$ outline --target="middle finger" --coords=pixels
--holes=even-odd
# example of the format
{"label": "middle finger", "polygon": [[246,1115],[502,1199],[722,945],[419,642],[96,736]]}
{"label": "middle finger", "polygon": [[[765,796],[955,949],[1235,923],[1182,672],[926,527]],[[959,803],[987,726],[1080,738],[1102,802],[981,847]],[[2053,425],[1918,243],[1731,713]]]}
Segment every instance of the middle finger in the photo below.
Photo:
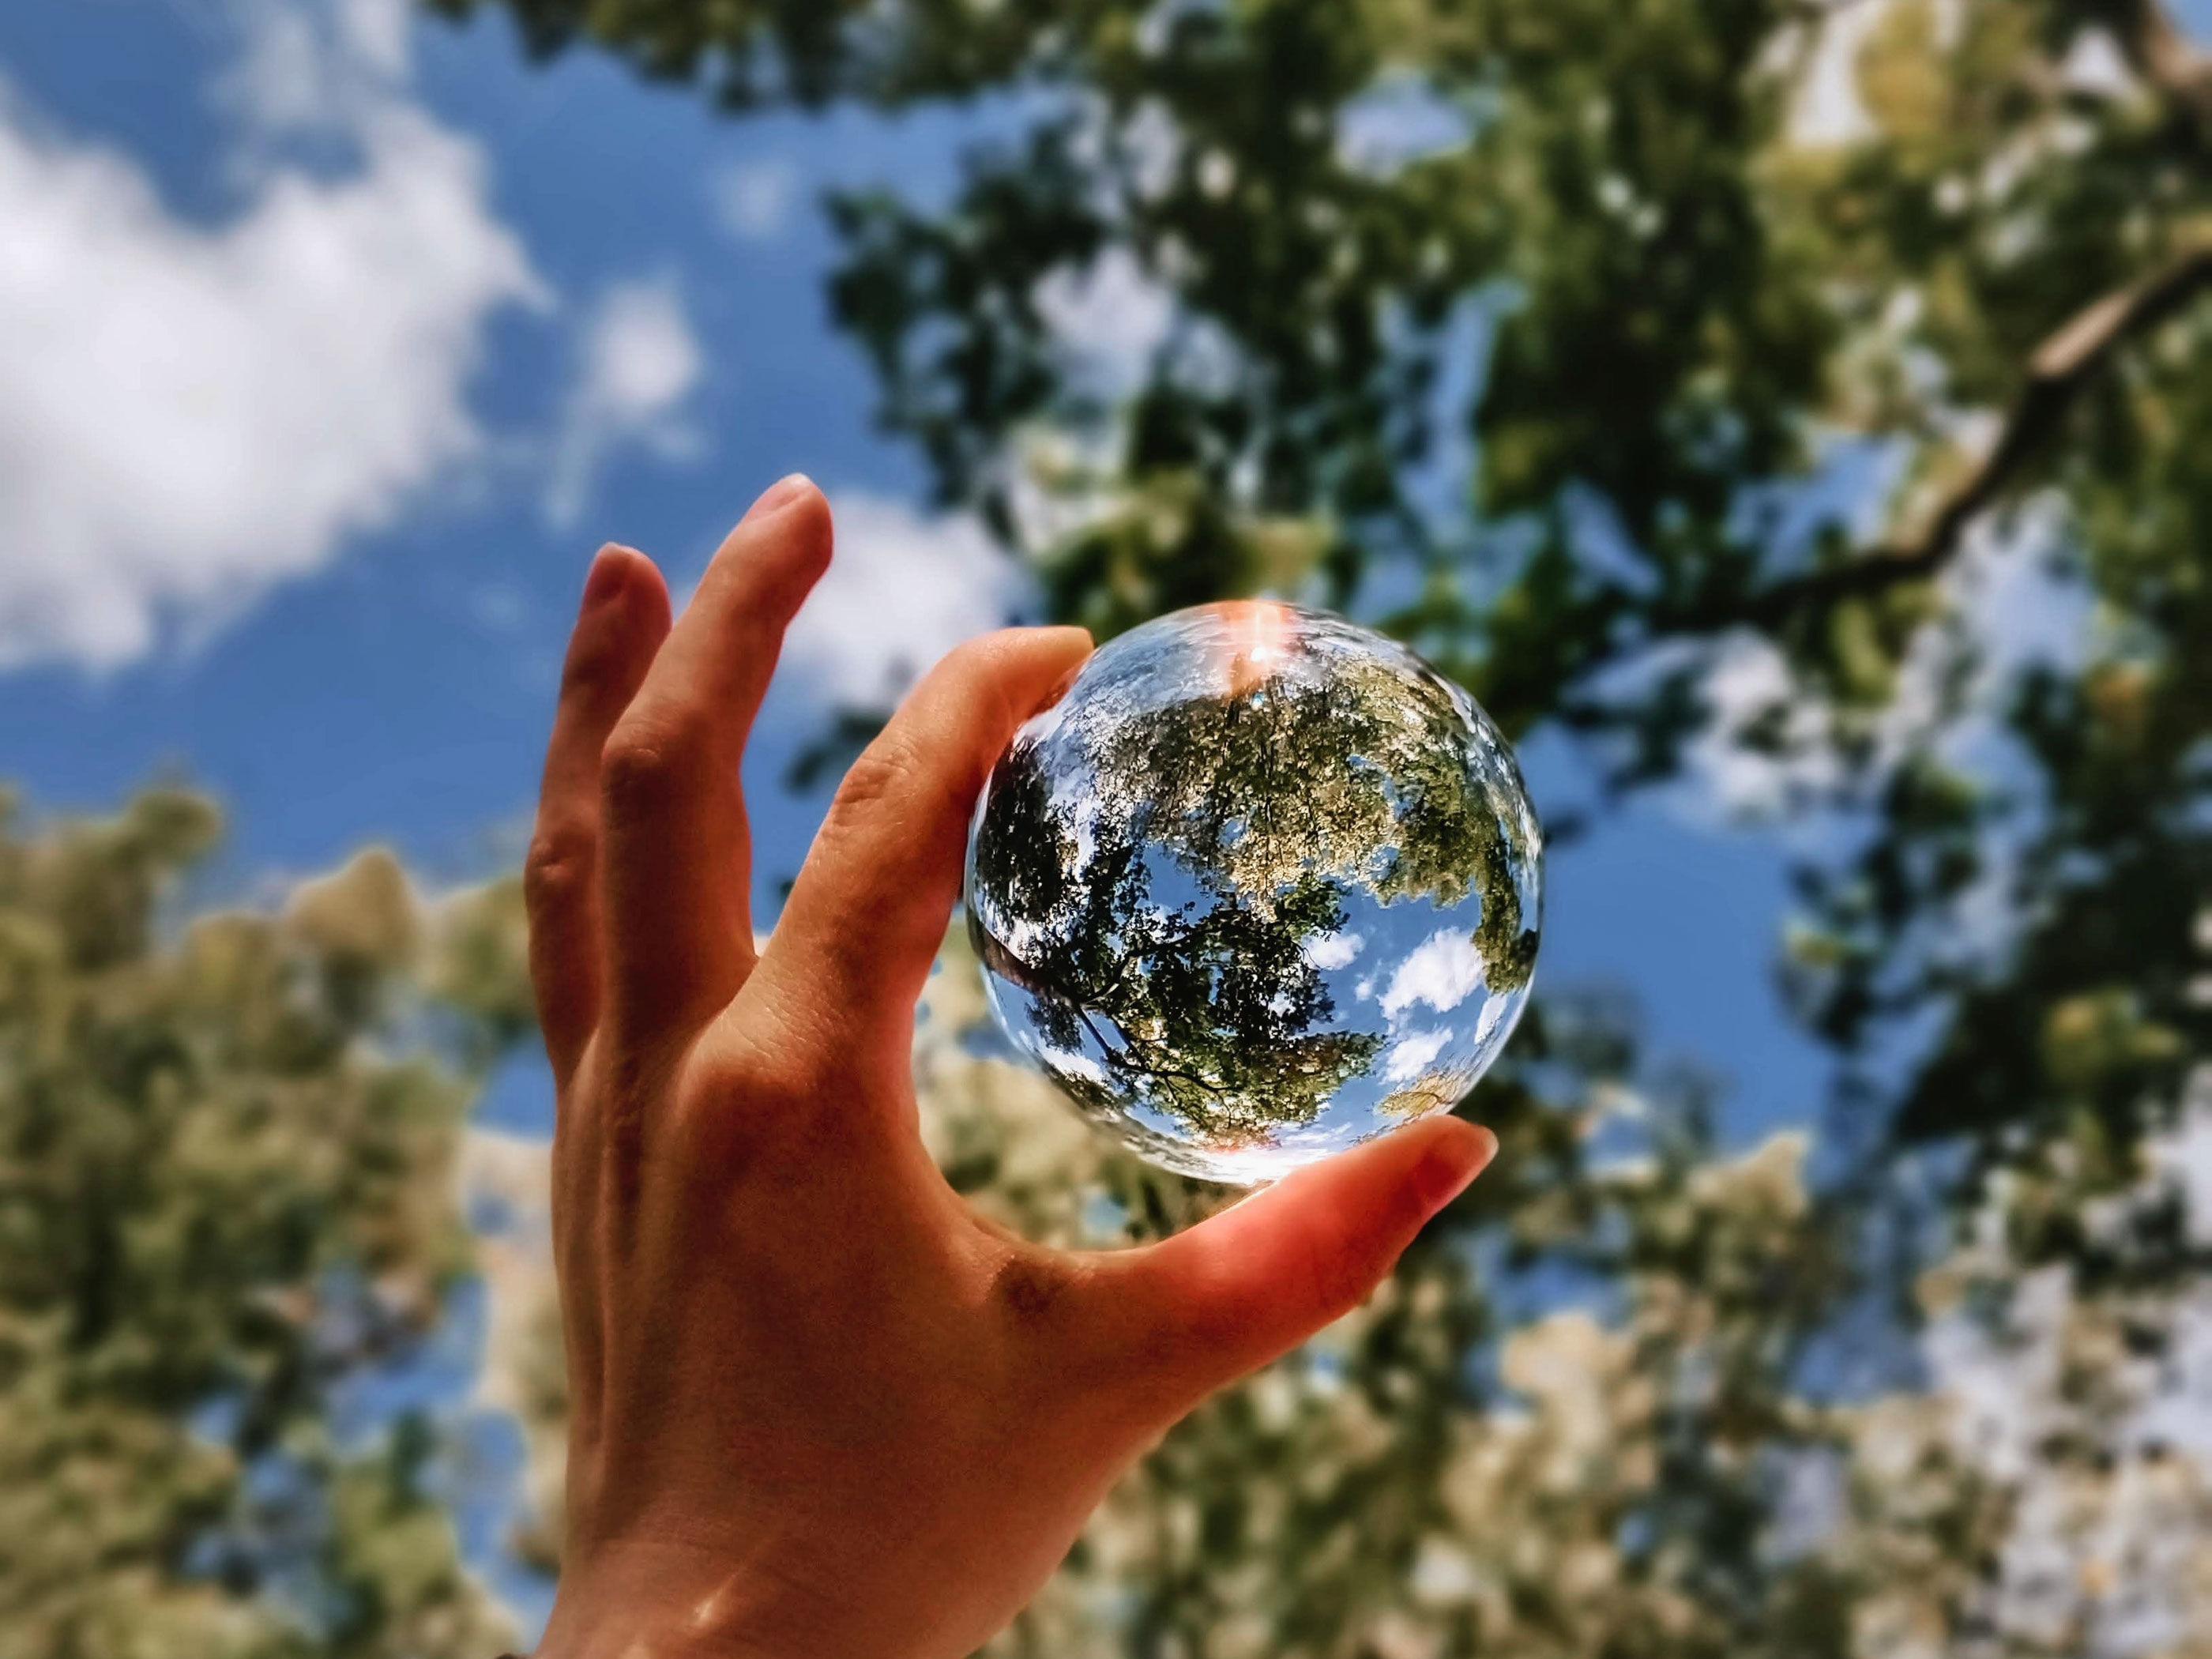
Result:
{"label": "middle finger", "polygon": [[794,474],[766,493],[721,546],[606,745],[602,763],[605,924],[607,929],[608,1010],[616,1041],[631,1044],[696,1028],[736,994],[755,961],[750,913],[750,849],[739,780],[744,748],[791,618],[828,563],[831,538],[828,504],[811,482]]}

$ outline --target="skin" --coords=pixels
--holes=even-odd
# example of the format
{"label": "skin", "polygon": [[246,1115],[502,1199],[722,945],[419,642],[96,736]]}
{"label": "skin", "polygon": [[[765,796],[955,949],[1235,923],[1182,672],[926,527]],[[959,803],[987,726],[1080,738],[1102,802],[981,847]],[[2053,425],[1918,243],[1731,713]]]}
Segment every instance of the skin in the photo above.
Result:
{"label": "skin", "polygon": [[787,624],[832,555],[830,508],[811,483],[793,477],[763,495],[720,550],[679,622],[654,565],[632,550],[607,547],[594,562],[568,655],[527,873],[533,976],[558,1094],[552,1212],[572,1399],[566,1561],[541,1658],[956,1659],[1004,1626],[1050,1573],[1114,1479],[1194,1404],[1358,1305],[1427,1219],[1479,1173],[1497,1146],[1487,1130],[1438,1115],[1301,1172],[1164,1243],[1115,1253],[1055,1253],[984,1222],[945,1183],[921,1146],[908,1064],[915,1004],[958,895],[967,814],[1015,726],[1051,699],[1091,647],[1080,629],[1007,629],[960,647],[923,681],[846,777],[770,941],[756,955],[739,761]]}

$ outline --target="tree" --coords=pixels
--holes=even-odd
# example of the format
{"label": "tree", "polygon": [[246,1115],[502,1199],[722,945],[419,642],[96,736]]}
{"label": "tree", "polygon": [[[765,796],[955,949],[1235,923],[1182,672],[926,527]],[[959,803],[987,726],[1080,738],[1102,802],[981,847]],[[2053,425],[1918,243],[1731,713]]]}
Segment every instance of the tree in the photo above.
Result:
{"label": "tree", "polygon": [[[389,855],[374,852],[294,892],[280,915],[216,914],[170,926],[178,880],[214,843],[218,820],[203,799],[153,789],[112,820],[0,827],[0,1624],[25,1659],[114,1659],[188,1653],[233,1656],[490,1654],[510,1632],[506,1618],[462,1568],[436,1481],[444,1453],[435,1425],[420,1412],[357,1431],[338,1419],[337,1404],[419,1348],[471,1260],[452,1193],[453,1166],[475,1067],[528,1019],[514,996],[520,912],[510,884],[426,907]],[[392,1045],[402,1018],[441,1023],[436,1045]]]}
{"label": "tree", "polygon": [[[1669,775],[1701,733],[1750,748],[1874,824],[1856,854],[1813,870],[1794,972],[1808,1021],[1849,1054],[1879,1050],[1906,1023],[1940,1020],[1937,1056],[1863,1115],[1905,1141],[1966,1138],[1981,1169],[2084,1110],[2120,1148],[2169,1113],[2208,1036],[2189,928],[2204,893],[2208,468],[2212,64],[2153,0],[1611,0],[1354,3],[721,5],[499,0],[538,51],[587,38],[659,75],[700,79],[730,105],[854,99],[886,106],[1018,84],[1036,90],[1024,136],[977,149],[953,202],[922,210],[878,191],[830,203],[848,255],[831,287],[838,316],[878,368],[885,424],[922,447],[945,499],[973,506],[1039,574],[1057,614],[1110,632],[1179,603],[1261,589],[1317,593],[1374,613],[1472,688],[1510,733],[1552,722],[1579,736],[1623,787]],[[2069,659],[2002,676],[1977,672],[2001,641],[1976,592],[2043,562],[2059,568],[2039,603],[2097,611],[2100,634]],[[1154,293],[1170,322],[1122,362],[1085,362],[1054,330],[1085,280],[1113,270]],[[2094,1003],[2142,1039],[2086,1084],[2044,1038]],[[2007,917],[1993,948],[1957,921],[1971,904]],[[1723,709],[1716,664],[1764,693]]]}
{"label": "tree", "polygon": [[[1547,997],[1480,1105],[1508,1133],[1505,1169],[1431,1239],[1333,1363],[1310,1358],[1224,1399],[1176,1436],[1123,1494],[1012,1650],[1657,1653],[2203,1650],[2186,1617],[2126,1626],[2154,1577],[2132,1539],[2203,1537],[2196,1465],[2144,1430],[2141,1396],[2183,1375],[2206,1241],[2180,1170],[2212,1031],[2203,985],[2212,714],[2212,67],[2154,0],[1129,0],[683,4],[680,0],[498,0],[540,51],[585,38],[732,103],[906,102],[1020,86],[1029,130],[976,153],[949,205],[864,193],[830,204],[847,250],[832,301],[879,374],[884,418],[1036,573],[1056,613],[1111,632],[1181,604],[1262,591],[1335,600],[1382,620],[1474,690],[1510,733],[1569,732],[1626,788],[1666,777],[1722,744],[1765,759],[1776,800],[1826,825],[1784,965],[1796,1004],[1844,1065],[1827,1177],[1807,1189],[1787,1146],[1730,1160],[1572,1004]],[[971,1078],[975,1112],[940,1125],[950,1168],[1037,1226],[1080,1226],[1087,1206],[993,1117],[1015,1085]],[[2051,1432],[2024,1448],[1978,1443],[1953,1360],[1971,1335],[2031,1393],[2049,1355]],[[1167,324],[1121,359],[1085,359],[1060,325],[1103,281],[1150,293]],[[1928,1387],[1819,1401],[1820,1347],[1858,1340],[1935,1365]],[[1599,1302],[1593,1317],[1498,1307],[1499,1262],[1540,1263]],[[1095,1176],[1139,1227],[1170,1220],[1191,1194],[1103,1164]],[[1575,1148],[1639,1100],[1645,1163],[1589,1167]],[[2060,648],[2023,656],[2011,635],[2037,612],[2076,620]],[[1791,1531],[1790,1491],[1823,1488],[1817,1542]],[[1517,1396],[1519,1421],[1466,1407]]]}

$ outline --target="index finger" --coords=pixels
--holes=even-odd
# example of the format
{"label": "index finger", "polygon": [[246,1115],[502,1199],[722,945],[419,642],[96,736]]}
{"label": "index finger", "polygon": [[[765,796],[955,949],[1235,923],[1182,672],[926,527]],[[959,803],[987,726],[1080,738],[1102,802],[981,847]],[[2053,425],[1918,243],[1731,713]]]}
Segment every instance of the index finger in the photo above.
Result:
{"label": "index finger", "polygon": [[829,1036],[842,1054],[863,1054],[906,1065],[913,1012],[959,892],[969,817],[989,771],[1018,725],[1048,702],[1092,647],[1081,628],[1010,629],[970,641],[951,653],[922,682],[848,772],[795,884],[760,967],[774,994],[834,1028]]}

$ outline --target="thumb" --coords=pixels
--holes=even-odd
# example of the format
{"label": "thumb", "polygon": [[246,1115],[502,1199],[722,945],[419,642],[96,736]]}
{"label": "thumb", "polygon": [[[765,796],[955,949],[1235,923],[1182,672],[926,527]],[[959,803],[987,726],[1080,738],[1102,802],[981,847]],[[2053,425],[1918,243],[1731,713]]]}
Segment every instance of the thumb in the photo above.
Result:
{"label": "thumb", "polygon": [[1388,1273],[1425,1224],[1468,1185],[1496,1154],[1498,1141],[1488,1129],[1441,1115],[1389,1133],[1368,1144],[1297,1172],[1170,1240],[1115,1259],[1117,1295],[1107,1298],[1127,1310],[1128,1356],[1148,1376],[1142,1394],[1164,1401],[1177,1415],[1204,1395],[1279,1356],[1359,1304]]}

